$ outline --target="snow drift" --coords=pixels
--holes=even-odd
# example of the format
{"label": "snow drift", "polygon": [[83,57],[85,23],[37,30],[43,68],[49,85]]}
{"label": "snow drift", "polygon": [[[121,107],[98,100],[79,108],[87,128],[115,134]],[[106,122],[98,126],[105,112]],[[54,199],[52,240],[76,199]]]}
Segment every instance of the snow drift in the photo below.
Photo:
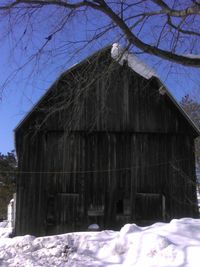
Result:
{"label": "snow drift", "polygon": [[183,218],[185,219],[173,220],[169,223],[159,223],[146,227],[140,227],[134,224],[126,224],[119,232],[107,230],[99,232],[70,233],[61,235],[42,237],[37,238],[29,235],[12,238],[0,237],[0,266],[15,266],[25,267],[54,266],[59,267],[64,266],[77,267],[88,266],[92,267],[96,266],[100,267],[107,266],[116,266],[165,267],[169,266],[194,267],[199,267],[200,243],[200,219]]}

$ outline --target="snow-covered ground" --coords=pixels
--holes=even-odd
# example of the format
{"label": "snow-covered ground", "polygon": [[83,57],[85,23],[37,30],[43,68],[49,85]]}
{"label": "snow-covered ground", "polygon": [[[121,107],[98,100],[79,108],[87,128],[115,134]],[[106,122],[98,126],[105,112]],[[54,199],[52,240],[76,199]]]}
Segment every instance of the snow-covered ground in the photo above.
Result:
{"label": "snow-covered ground", "polygon": [[107,231],[95,232],[71,233],[54,236],[41,237],[37,238],[29,235],[12,238],[0,237],[0,266],[25,267],[37,267],[41,266],[46,267],[59,267],[63,266],[76,267],[88,266],[93,267],[97,266],[99,267],[108,266],[112,267],[117,266],[164,267],[162,266],[196,267],[200,267],[200,219],[183,218],[179,220],[173,220],[169,223],[159,223],[146,227],[139,227],[134,224],[126,224],[119,232],[106,230]]}
{"label": "snow-covered ground", "polygon": [[197,193],[197,198],[199,211],[200,213],[200,195],[198,191]]}
{"label": "snow-covered ground", "polygon": [[[9,237],[9,236],[12,232],[13,229],[10,227],[9,226],[9,222],[5,220],[5,221],[0,222],[0,237],[1,238],[6,237],[5,238]],[[1,239],[0,240],[0,244],[1,243]]]}

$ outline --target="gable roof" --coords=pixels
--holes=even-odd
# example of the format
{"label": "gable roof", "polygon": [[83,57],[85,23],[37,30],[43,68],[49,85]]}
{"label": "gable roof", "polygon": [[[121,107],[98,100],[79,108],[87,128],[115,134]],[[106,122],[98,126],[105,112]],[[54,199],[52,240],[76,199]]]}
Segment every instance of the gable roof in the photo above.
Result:
{"label": "gable roof", "polygon": [[34,111],[36,111],[39,106],[48,95],[54,88],[57,84],[60,79],[83,64],[90,62],[90,59],[106,51],[110,51],[111,57],[121,65],[123,65],[125,61],[127,62],[129,67],[135,72],[141,76],[148,80],[152,79],[156,79],[158,83],[159,87],[159,92],[163,95],[167,95],[170,100],[179,111],[189,124],[195,132],[196,136],[200,136],[200,130],[179,104],[170,92],[164,83],[160,80],[155,71],[134,55],[128,52],[121,48],[119,44],[115,43],[115,44],[107,46],[100,50],[99,50],[77,64],[74,65],[66,71],[62,73],[50,87],[46,92],[26,115],[19,123],[14,130],[16,132],[23,124],[31,116]]}

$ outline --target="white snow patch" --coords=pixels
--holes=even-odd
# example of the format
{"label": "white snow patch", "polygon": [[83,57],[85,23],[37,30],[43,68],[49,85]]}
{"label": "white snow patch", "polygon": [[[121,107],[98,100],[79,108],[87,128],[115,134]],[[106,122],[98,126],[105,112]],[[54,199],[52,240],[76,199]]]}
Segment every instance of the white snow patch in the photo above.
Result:
{"label": "white snow patch", "polygon": [[100,228],[98,224],[92,224],[88,226],[88,230],[95,230],[93,231],[98,230],[100,229]]}
{"label": "white snow patch", "polygon": [[0,228],[6,228],[8,224],[8,221],[6,220],[2,220],[4,221],[0,222]]}
{"label": "white snow patch", "polygon": [[3,238],[8,237],[10,237],[8,236],[12,233],[13,229],[12,227],[9,227],[9,222],[7,220],[3,220],[5,221],[0,222],[0,238],[5,237]]}
{"label": "white snow patch", "polygon": [[194,59],[200,59],[200,55],[198,54],[183,54],[184,57],[186,57]]}
{"label": "white snow patch", "polygon": [[117,43],[115,43],[112,45],[111,54],[112,58],[116,60],[120,65],[123,65],[125,61],[127,61],[130,68],[137,73],[147,79],[151,78],[153,76],[157,77],[156,73],[153,69],[148,66],[137,57],[133,54],[126,51]]}
{"label": "white snow patch", "polygon": [[24,267],[54,266],[63,267],[101,267],[108,266],[112,267],[121,266],[130,267],[128,266],[143,267],[167,267],[171,266],[182,267],[199,267],[200,243],[200,219],[185,218],[177,220],[175,219],[168,223],[157,223],[147,227],[140,227],[134,224],[128,224],[121,228],[120,232],[107,230],[99,232],[83,232],[71,233],[60,235],[41,237],[37,238],[29,235],[12,238],[0,237],[0,266],[11,267],[17,266]]}

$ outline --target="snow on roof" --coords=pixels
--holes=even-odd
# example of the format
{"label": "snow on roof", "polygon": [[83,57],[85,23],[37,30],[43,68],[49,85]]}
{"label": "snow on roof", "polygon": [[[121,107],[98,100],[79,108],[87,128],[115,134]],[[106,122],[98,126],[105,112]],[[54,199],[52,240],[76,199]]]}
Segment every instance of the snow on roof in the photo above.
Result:
{"label": "snow on roof", "polygon": [[41,266],[92,267],[120,266],[129,267],[133,266],[138,267],[167,267],[171,266],[178,267],[199,267],[200,241],[200,219],[184,218],[178,220],[174,219],[169,223],[157,223],[147,227],[140,227],[135,224],[126,224],[119,232],[115,231],[107,230],[99,232],[87,232],[71,233],[60,235],[41,237],[36,237],[28,235],[11,238],[0,237],[0,265],[3,266],[37,267]]}
{"label": "snow on roof", "polygon": [[153,69],[148,66],[137,57],[134,54],[130,53],[122,48],[118,43],[114,43],[112,46],[111,53],[111,57],[117,61],[121,65],[123,65],[124,61],[127,61],[130,68],[137,73],[147,79],[149,79],[153,76],[157,77],[156,73]]}
{"label": "snow on roof", "polygon": [[200,59],[200,55],[198,54],[183,54],[183,56],[194,59]]}
{"label": "snow on roof", "polygon": [[123,48],[117,43],[114,43],[112,46],[111,53],[111,57],[115,60],[121,65],[123,65],[125,61],[127,62],[129,67],[134,71],[143,77],[147,79],[149,79],[153,77],[156,77],[159,82],[160,86],[159,91],[162,96],[163,96],[166,92],[169,98],[170,98],[194,129],[199,137],[200,133],[200,132],[196,125],[181,107],[177,102],[168,89],[157,75],[155,71],[150,67],[143,62],[137,57],[133,54],[127,51]]}

